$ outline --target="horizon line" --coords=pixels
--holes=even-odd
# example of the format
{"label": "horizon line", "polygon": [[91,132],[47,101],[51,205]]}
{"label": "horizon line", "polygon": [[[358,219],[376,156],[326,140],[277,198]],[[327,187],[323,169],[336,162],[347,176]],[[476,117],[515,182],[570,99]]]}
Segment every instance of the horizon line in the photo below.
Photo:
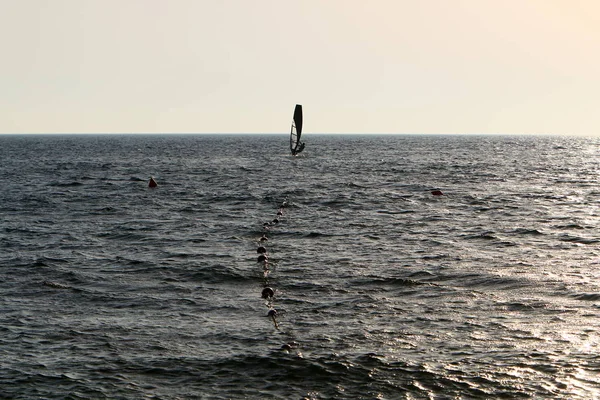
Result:
{"label": "horizon line", "polygon": [[[290,133],[256,132],[160,132],[86,132],[13,132],[0,132],[0,136],[19,135],[277,135],[286,136]],[[342,132],[330,133],[316,132],[306,133],[302,135],[313,135],[317,136],[334,135],[428,135],[432,136],[435,135],[492,136],[566,136],[589,137],[595,137],[599,135],[595,134],[559,133],[492,133],[488,132],[474,133],[454,133],[450,132],[434,133],[402,133],[380,132],[371,132],[367,133],[361,132]]]}

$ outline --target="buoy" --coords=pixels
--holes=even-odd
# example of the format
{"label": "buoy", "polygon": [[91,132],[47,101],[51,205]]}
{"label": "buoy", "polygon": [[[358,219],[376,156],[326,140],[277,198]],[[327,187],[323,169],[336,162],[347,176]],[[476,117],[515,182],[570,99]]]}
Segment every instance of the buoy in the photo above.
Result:
{"label": "buoy", "polygon": [[266,262],[268,261],[268,257],[264,254],[262,254],[258,256],[257,261],[258,263],[262,262]]}
{"label": "buoy", "polygon": [[280,210],[278,210],[277,214],[278,216],[282,216],[283,214],[284,213]]}
{"label": "buoy", "polygon": [[275,309],[270,309],[268,313],[268,316],[271,317],[272,320],[276,329],[279,329],[276,318],[277,312]]}
{"label": "buoy", "polygon": [[275,218],[275,219],[271,222],[275,224],[279,223],[279,219]]}
{"label": "buoy", "polygon": [[263,235],[260,239],[259,237],[259,241],[268,241],[268,237],[267,239],[266,235]]}
{"label": "buoy", "polygon": [[157,183],[152,176],[149,181],[149,185],[147,185],[151,188],[153,188],[157,187]]}
{"label": "buoy", "polygon": [[435,190],[431,191],[431,194],[435,196],[440,196],[444,195],[442,191],[438,190]]}
{"label": "buoy", "polygon": [[257,249],[257,253],[259,254],[263,254],[267,252],[266,248],[263,246],[259,246]]}
{"label": "buoy", "polygon": [[268,287],[265,287],[262,292],[261,297],[265,299],[271,298],[274,296],[274,292],[272,288]]}

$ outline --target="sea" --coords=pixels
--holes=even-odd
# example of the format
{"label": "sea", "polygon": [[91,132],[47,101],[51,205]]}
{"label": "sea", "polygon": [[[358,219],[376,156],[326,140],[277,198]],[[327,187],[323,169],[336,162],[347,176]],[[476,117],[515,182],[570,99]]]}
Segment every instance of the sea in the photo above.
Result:
{"label": "sea", "polygon": [[[0,399],[585,399],[600,399],[600,139],[562,136],[446,135],[304,135],[305,151],[293,158],[286,135],[233,134],[229,135],[4,135],[0,136]],[[159,186],[148,187],[152,176]]]}

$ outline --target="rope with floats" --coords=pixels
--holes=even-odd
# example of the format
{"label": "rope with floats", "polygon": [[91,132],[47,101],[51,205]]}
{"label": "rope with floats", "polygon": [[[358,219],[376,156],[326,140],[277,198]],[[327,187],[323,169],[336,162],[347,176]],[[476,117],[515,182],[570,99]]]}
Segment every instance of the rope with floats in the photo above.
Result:
{"label": "rope with floats", "polygon": [[272,321],[276,329],[279,330],[279,325],[277,319],[278,312],[274,306],[275,290],[270,286],[268,278],[271,272],[269,260],[269,256],[266,246],[265,248],[266,243],[269,239],[266,233],[270,232],[271,227],[279,223],[280,219],[283,215],[284,208],[288,206],[287,197],[282,203],[278,209],[276,218],[269,222],[263,223],[263,235],[258,239],[259,245],[256,251],[258,252],[257,263],[262,264],[263,272],[263,288],[261,294],[261,298],[265,299],[268,310],[267,315]]}

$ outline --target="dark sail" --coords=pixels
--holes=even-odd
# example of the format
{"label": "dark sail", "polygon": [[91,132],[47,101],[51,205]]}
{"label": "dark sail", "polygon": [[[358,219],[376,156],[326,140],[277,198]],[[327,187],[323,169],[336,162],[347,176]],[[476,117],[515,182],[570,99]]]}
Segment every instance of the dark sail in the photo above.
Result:
{"label": "dark sail", "polygon": [[301,152],[304,148],[304,143],[301,143],[300,140],[302,132],[303,119],[302,106],[298,104],[295,107],[292,124],[290,138],[290,149],[293,156]]}

